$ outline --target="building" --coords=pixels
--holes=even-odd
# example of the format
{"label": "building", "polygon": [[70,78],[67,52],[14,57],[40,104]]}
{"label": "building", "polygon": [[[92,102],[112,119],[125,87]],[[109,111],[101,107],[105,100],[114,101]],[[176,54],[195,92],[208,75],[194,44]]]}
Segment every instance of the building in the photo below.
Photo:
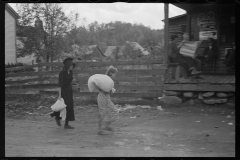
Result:
{"label": "building", "polygon": [[17,19],[21,18],[20,17],[8,4],[7,4],[5,4],[5,64],[10,63],[17,63],[16,45],[16,37]]}
{"label": "building", "polygon": [[123,57],[125,48],[125,46],[108,46],[104,54],[105,58],[105,60],[119,60],[121,59],[122,61]]}
{"label": "building", "polygon": [[102,61],[104,58],[105,57],[98,45],[90,45],[88,46],[83,46],[79,47],[79,54],[83,57],[78,57],[84,60],[91,61]]}
{"label": "building", "polygon": [[[177,35],[178,37],[177,42],[180,43],[178,42],[182,41],[183,37],[183,33],[187,32],[187,15],[185,14],[183,14],[181,15],[169,18],[169,42],[170,40],[171,35]],[[163,22],[165,21],[163,20],[162,20]]]}
{"label": "building", "polygon": [[[170,18],[169,19],[169,36],[174,32],[184,32],[188,33],[191,41],[203,41],[199,48],[196,54],[200,55],[204,52],[204,48],[206,48],[208,44],[207,42],[208,38],[213,38],[217,42],[219,49],[219,53],[214,72],[219,73],[226,73],[226,67],[224,63],[224,60],[227,49],[231,48],[231,44],[235,41],[235,12],[236,8],[234,3],[224,4],[216,3],[194,4],[189,4],[191,3],[186,4],[174,3],[173,5],[182,9],[186,11],[186,14]],[[186,23],[186,27],[184,27],[184,20]],[[177,27],[173,25],[177,22]]]}

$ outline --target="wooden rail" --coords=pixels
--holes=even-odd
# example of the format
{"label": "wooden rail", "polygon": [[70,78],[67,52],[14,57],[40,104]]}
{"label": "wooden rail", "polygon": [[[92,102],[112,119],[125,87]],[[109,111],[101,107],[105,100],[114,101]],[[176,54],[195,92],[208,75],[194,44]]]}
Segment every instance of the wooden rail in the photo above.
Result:
{"label": "wooden rail", "polygon": [[[79,90],[73,94],[75,95],[90,96],[96,95],[98,93],[90,93],[88,90],[87,82],[90,76],[94,74],[105,74],[106,70],[101,67],[107,67],[111,65],[116,66],[120,66],[131,65],[139,69],[120,69],[123,67],[118,67],[120,68],[116,78],[114,79],[117,92],[111,96],[118,97],[158,97],[162,95],[163,85],[162,79],[165,72],[166,66],[162,64],[162,60],[141,60],[139,61],[122,61],[100,62],[76,62],[76,67],[73,72],[74,72],[74,77],[79,85]],[[9,73],[5,73],[5,84],[6,88],[11,89],[23,89],[38,88],[40,92],[38,93],[51,94],[57,94],[57,91],[53,91],[45,90],[51,88],[56,89],[58,85],[58,76],[61,68],[64,64],[57,62],[53,63],[40,63],[35,65],[29,66],[24,66],[4,69],[9,72],[30,68],[38,67],[38,72]],[[43,71],[42,68],[46,66],[54,67],[52,71]],[[145,66],[146,69],[141,69],[137,66]],[[153,65],[158,65],[157,67],[153,67]],[[26,79],[22,78],[26,76]],[[49,83],[45,83],[46,80]]]}

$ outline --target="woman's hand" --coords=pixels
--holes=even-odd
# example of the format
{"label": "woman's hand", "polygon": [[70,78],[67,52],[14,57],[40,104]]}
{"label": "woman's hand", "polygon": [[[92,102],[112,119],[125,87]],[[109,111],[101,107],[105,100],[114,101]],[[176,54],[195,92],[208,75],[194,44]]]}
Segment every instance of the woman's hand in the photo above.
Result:
{"label": "woman's hand", "polygon": [[112,88],[112,93],[115,93],[116,91],[116,89],[114,88]]}

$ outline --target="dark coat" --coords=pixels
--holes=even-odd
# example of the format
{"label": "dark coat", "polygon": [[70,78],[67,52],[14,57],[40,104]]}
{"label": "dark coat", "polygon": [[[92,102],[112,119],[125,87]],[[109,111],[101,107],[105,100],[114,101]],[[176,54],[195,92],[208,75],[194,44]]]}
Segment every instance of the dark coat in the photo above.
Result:
{"label": "dark coat", "polygon": [[71,83],[73,79],[73,74],[71,70],[69,74],[68,73],[66,69],[65,71],[64,67],[61,72],[59,74],[59,86],[61,89],[61,96],[64,100],[65,104],[67,105],[66,110],[67,112],[66,117],[66,121],[73,121],[75,120],[73,104],[73,95]]}
{"label": "dark coat", "polygon": [[218,52],[218,47],[216,46],[214,46],[210,49],[208,46],[205,50],[204,55],[205,57],[207,54],[208,58],[205,58],[211,60],[216,60],[218,58],[219,50]]}

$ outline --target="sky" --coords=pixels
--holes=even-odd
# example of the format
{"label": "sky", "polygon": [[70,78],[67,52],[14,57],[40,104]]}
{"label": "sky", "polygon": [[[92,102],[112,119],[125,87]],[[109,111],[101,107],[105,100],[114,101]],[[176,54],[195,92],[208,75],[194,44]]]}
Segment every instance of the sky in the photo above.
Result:
{"label": "sky", "polygon": [[[116,21],[120,21],[135,24],[133,23],[142,24],[145,26],[149,26],[152,29],[163,29],[164,25],[162,21],[164,18],[164,3],[126,3],[118,2],[116,3],[63,3],[61,4],[66,15],[72,11],[79,14],[81,19],[86,18],[85,26],[95,21],[99,23],[108,23]],[[170,4],[169,7],[169,17],[177,16],[186,13],[185,11]],[[16,3],[8,3],[15,11],[17,11],[16,7]],[[79,25],[82,25],[82,21],[81,21]]]}

